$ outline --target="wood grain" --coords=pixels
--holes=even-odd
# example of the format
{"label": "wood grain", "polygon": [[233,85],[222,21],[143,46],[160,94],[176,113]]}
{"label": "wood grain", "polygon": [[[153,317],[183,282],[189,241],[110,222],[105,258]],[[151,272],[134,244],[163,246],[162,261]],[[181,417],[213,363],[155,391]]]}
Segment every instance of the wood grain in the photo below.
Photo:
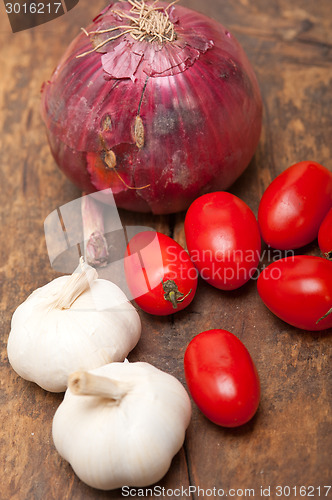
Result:
{"label": "wood grain", "polygon": [[[67,45],[83,26],[106,5],[105,1],[88,2],[81,0],[78,6],[64,16],[48,24],[12,35],[2,3],[0,35],[1,78],[0,85],[1,120],[0,216],[1,226],[0,301],[0,379],[1,383],[0,402],[0,479],[2,500],[59,499],[67,500],[122,498],[121,491],[103,492],[87,487],[76,477],[71,468],[56,452],[51,437],[52,418],[63,396],[49,393],[17,376],[8,364],[6,348],[12,313],[31,291],[61,274],[50,267],[44,236],[44,220],[56,208],[79,197],[81,193],[59,172],[50,154],[39,110],[41,83],[48,78]],[[275,486],[321,486],[329,484],[331,477],[330,457],[331,441],[330,372],[331,332],[312,333],[300,331],[284,323],[270,313],[259,299],[254,279],[239,290],[227,294],[214,289],[200,280],[196,297],[189,307],[169,318],[155,318],[140,312],[144,335],[129,359],[147,361],[176,376],[184,383],[183,356],[188,342],[200,331],[218,327],[230,330],[244,342],[253,357],[261,377],[262,395],[259,410],[252,421],[238,429],[223,429],[209,422],[193,404],[193,415],[184,447],[174,459],[168,474],[158,485],[171,490],[190,487],[253,490],[259,498],[261,486],[272,488],[270,498],[276,498]],[[331,91],[332,24],[330,0],[294,0],[291,4],[285,0],[204,0],[183,0],[182,4],[195,9],[222,22],[242,43],[256,71],[264,102],[263,132],[257,152],[248,169],[232,187],[231,192],[242,198],[257,213],[259,199],[270,181],[290,164],[306,159],[316,160],[331,169],[332,96]],[[119,211],[123,225],[146,225],[167,233],[185,246],[183,225],[184,213],[168,216],[143,215]],[[303,252],[313,255],[319,254],[316,242],[306,247]],[[274,256],[264,253],[261,266]],[[205,498],[195,491],[188,498]],[[288,498],[298,498],[293,489]],[[233,498],[245,496],[239,492]]]}

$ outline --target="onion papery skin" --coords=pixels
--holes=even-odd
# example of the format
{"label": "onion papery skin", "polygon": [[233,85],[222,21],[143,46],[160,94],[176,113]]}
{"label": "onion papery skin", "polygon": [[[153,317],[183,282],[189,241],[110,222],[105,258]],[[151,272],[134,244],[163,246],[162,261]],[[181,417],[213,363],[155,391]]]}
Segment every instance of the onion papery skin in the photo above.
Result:
{"label": "onion papery skin", "polygon": [[[262,101],[256,76],[240,44],[222,25],[198,13],[177,4],[168,10],[178,38],[171,42],[136,41],[127,33],[85,56],[77,57],[93,47],[90,38],[84,33],[79,34],[71,43],[48,82],[43,84],[41,106],[51,151],[61,170],[84,192],[91,193],[111,188],[118,208],[160,214],[185,210],[195,198],[207,192],[228,189],[250,163],[259,141],[262,118]],[[111,4],[85,29],[88,33],[122,25],[125,21],[114,14],[112,10],[129,9],[130,5],[125,2]],[[105,155],[110,151],[115,155],[116,165],[112,169],[105,161]],[[144,139],[134,133],[138,117]],[[166,8],[168,4],[160,2],[157,7]],[[105,38],[109,35],[99,35],[99,40]]]}

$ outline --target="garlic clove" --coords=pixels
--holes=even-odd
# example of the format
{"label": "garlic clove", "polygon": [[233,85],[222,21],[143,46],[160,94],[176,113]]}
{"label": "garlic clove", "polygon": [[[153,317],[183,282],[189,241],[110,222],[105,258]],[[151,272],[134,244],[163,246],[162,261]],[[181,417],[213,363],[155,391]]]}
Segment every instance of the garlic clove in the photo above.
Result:
{"label": "garlic clove", "polygon": [[[82,374],[74,374],[73,378],[91,376],[91,391],[84,389],[81,394],[75,394],[77,387],[70,382],[63,401],[55,413],[52,429],[54,443],[61,456],[70,463],[78,477],[87,484],[98,489],[108,490],[125,486],[147,486],[160,480],[168,471],[173,457],[181,448],[191,416],[191,405],[189,397],[182,384],[174,377],[147,363],[140,362],[132,363],[111,363]],[[116,400],[114,396],[113,383],[117,396]]]}

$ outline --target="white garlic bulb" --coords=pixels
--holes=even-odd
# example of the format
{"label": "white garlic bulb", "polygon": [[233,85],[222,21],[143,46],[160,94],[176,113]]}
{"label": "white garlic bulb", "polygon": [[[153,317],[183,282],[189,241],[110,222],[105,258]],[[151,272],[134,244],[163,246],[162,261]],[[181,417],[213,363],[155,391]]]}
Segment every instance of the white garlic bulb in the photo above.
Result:
{"label": "white garlic bulb", "polygon": [[63,276],[55,279],[46,285],[34,291],[16,310],[13,314],[7,348],[9,361],[15,371],[24,379],[35,382],[44,389],[55,392],[65,391],[69,374],[77,370],[89,370],[114,361],[123,361],[139,340],[141,333],[141,323],[138,313],[118,286],[107,280],[99,279],[96,270],[88,265],[81,259],[79,268],[71,275]]}
{"label": "white garlic bulb", "polygon": [[173,376],[166,373],[147,363],[136,362],[134,363],[112,363],[88,372],[78,372],[71,375],[65,397],[55,413],[52,430],[55,447],[62,457],[70,463],[77,476],[87,484],[98,489],[108,490],[125,486],[146,486],[155,483],[165,475],[169,468],[173,457],[181,448],[191,416],[191,405],[189,397],[183,385]]}

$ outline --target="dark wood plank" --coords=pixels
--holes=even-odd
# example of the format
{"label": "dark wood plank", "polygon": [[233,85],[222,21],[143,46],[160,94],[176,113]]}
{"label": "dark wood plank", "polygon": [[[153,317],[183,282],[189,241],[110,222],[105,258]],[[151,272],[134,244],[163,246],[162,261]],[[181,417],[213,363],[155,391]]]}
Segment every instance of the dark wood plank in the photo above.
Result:
{"label": "dark wood plank", "polygon": [[[39,112],[41,82],[48,78],[68,43],[107,2],[101,1],[88,4],[82,0],[70,13],[52,23],[13,35],[5,16],[1,20],[1,112],[0,129],[2,160],[0,172],[1,225],[0,304],[1,349],[0,476],[2,500],[121,498],[121,491],[101,492],[85,486],[59,456],[52,443],[51,430],[52,417],[63,396],[48,393],[18,377],[9,366],[6,347],[12,313],[31,291],[61,274],[50,267],[45,243],[43,223],[48,213],[81,195],[59,172],[51,158]],[[142,339],[129,359],[147,361],[175,375],[184,383],[183,357],[186,346],[193,336],[203,330],[219,327],[230,330],[243,341],[251,353],[261,377],[262,397],[258,413],[251,422],[239,429],[223,429],[209,422],[193,404],[193,418],[188,431],[184,449],[175,457],[169,472],[159,484],[168,489],[195,487],[231,489],[253,489],[257,498],[261,487],[271,486],[271,498],[276,498],[275,486],[326,486],[330,478],[329,456],[331,440],[329,357],[331,353],[331,332],[313,334],[296,330],[274,317],[259,300],[254,279],[239,290],[227,294],[214,289],[200,280],[198,291],[190,307],[170,318],[155,318],[141,312],[143,327]],[[242,43],[257,73],[264,101],[264,121],[261,142],[250,166],[230,191],[241,197],[257,213],[259,200],[268,183],[285,168],[296,161],[313,158],[331,169],[331,68],[332,24],[329,1],[294,0],[291,5],[285,0],[205,0],[183,0],[183,4],[221,21]],[[142,215],[119,211],[124,225],[146,224],[172,236],[184,246],[183,213],[171,216]],[[318,246],[314,242],[302,251],[318,256]],[[261,266],[269,262],[275,255],[263,254]],[[297,498],[293,490],[289,498]],[[203,497],[194,492],[192,498]]]}
{"label": "dark wood plank", "polygon": [[[261,375],[262,395],[260,407],[254,419],[244,427],[231,431],[217,428],[196,411],[187,441],[189,462],[192,481],[204,488],[214,485],[226,491],[230,488],[253,489],[258,497],[261,485],[272,487],[271,498],[276,498],[275,486],[327,485],[331,472],[328,456],[330,423],[328,394],[330,386],[329,373],[330,334],[313,334],[296,330],[274,317],[260,301],[254,283],[250,283],[232,295],[217,292],[206,286],[200,288],[191,312],[178,327],[188,341],[202,329],[219,327],[228,329],[237,335],[249,349]],[[274,177],[292,163],[306,159],[315,159],[331,169],[331,119],[327,116],[331,101],[330,85],[331,35],[327,28],[330,8],[326,2],[320,2],[314,12],[308,2],[297,2],[290,7],[284,2],[244,2],[237,3],[214,2],[209,5],[210,13],[226,24],[245,47],[256,70],[262,91],[265,106],[263,132],[255,158],[246,172],[233,186],[231,191],[246,201],[256,214],[261,194]],[[319,255],[317,244],[313,244],[304,249],[306,253]],[[275,258],[273,254],[262,259],[262,266]],[[179,221],[178,233],[180,238],[183,222]],[[204,430],[204,437],[200,436],[198,429]],[[324,19],[321,25],[316,15]],[[291,498],[297,497],[292,489]]]}

